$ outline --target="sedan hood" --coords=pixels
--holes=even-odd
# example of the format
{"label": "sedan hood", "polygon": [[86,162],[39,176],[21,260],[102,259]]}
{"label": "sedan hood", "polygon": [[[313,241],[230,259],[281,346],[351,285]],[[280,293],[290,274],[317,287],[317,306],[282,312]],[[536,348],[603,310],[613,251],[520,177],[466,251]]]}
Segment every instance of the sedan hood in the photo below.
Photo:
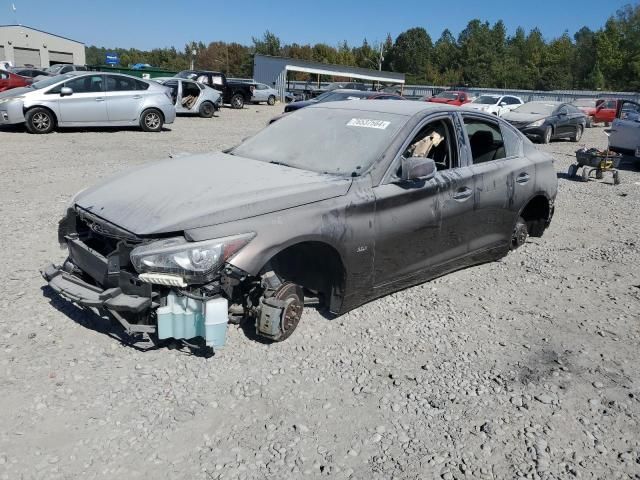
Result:
{"label": "sedan hood", "polygon": [[455,99],[450,99],[435,97],[433,97],[428,100],[428,101],[434,103],[439,103],[446,104],[455,102],[459,101]]}
{"label": "sedan hood", "polygon": [[490,110],[495,106],[493,105],[469,103],[465,105],[466,108],[470,108],[476,110],[482,111],[486,111]]}
{"label": "sedan hood", "polygon": [[233,221],[273,212],[346,194],[351,183],[350,179],[327,175],[220,153],[212,153],[166,160],[147,164],[109,179],[80,193],[74,200],[77,206],[137,235],[148,235],[181,231]]}
{"label": "sedan hood", "polygon": [[13,88],[0,93],[0,99],[1,99],[18,96],[28,93],[32,92],[35,90],[29,87],[16,87],[18,88]]}
{"label": "sedan hood", "polygon": [[527,113],[509,112],[502,116],[502,118],[510,122],[521,124],[526,124],[535,122],[535,121],[547,118],[546,114]]}

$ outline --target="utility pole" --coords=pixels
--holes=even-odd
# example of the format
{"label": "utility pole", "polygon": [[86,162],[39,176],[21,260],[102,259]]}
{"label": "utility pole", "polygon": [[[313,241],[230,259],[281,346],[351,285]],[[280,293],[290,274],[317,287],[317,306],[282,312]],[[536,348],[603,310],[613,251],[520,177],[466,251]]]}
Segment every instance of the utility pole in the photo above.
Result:
{"label": "utility pole", "polygon": [[381,43],[380,45],[380,49],[378,61],[378,70],[381,71],[382,69],[382,63],[384,60],[384,55],[383,57],[384,49],[384,43]]}
{"label": "utility pole", "polygon": [[190,69],[193,70],[194,70],[194,67],[195,57],[197,53],[197,50],[194,48],[192,48],[191,55],[192,53],[191,60]]}

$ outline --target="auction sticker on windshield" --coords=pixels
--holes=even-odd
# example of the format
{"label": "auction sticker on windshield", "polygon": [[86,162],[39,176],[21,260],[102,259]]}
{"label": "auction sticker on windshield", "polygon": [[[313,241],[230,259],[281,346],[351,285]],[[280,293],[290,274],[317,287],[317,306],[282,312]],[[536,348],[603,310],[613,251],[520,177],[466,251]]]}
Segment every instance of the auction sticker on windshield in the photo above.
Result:
{"label": "auction sticker on windshield", "polygon": [[353,118],[346,124],[347,126],[369,128],[380,129],[384,130],[389,126],[391,122],[387,121],[379,120],[367,119]]}

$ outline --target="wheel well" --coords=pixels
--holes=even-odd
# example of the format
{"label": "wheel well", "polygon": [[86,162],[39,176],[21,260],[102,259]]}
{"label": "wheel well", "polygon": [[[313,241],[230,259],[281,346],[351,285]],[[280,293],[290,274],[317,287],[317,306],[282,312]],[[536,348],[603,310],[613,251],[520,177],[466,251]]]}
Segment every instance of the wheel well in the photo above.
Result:
{"label": "wheel well", "polygon": [[319,293],[325,304],[333,310],[336,302],[338,307],[343,295],[345,279],[345,270],[341,257],[335,248],[323,242],[310,241],[296,244],[288,247],[274,256],[264,270],[273,270],[281,279],[293,282],[313,292]]}
{"label": "wheel well", "polygon": [[547,225],[550,214],[550,207],[549,202],[546,197],[539,195],[531,199],[522,211],[520,215],[526,222],[529,235],[535,237],[541,237]]}
{"label": "wheel well", "polygon": [[31,110],[38,108],[46,110],[51,113],[53,119],[56,125],[57,123],[57,117],[54,111],[49,108],[45,106],[37,105],[35,105],[25,109],[24,112],[25,119],[28,112]]}

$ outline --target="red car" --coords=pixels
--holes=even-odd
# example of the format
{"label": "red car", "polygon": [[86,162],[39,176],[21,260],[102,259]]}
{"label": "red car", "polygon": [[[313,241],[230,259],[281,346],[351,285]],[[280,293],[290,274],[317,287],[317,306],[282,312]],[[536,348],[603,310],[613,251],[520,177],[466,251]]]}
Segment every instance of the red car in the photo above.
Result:
{"label": "red car", "polygon": [[459,106],[471,102],[471,98],[468,93],[461,91],[452,91],[444,91],[440,93],[435,96],[424,99],[428,102],[445,104]]}
{"label": "red car", "polygon": [[33,80],[5,71],[1,70],[0,73],[0,92],[2,92],[14,88],[27,86],[31,84]]}
{"label": "red car", "polygon": [[619,100],[606,99],[602,99],[597,101],[596,109],[593,116],[594,122],[602,122],[606,124],[611,124],[616,117],[616,114],[618,107]]}

